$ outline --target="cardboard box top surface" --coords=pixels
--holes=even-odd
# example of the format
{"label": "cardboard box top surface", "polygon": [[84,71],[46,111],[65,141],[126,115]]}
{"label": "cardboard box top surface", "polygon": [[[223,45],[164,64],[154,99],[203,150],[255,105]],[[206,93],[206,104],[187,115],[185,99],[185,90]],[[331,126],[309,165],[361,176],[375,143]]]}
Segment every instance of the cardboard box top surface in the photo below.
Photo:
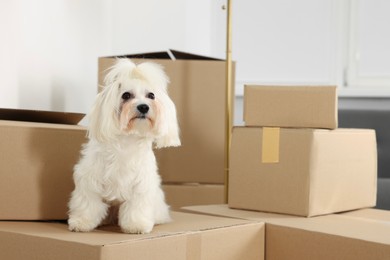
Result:
{"label": "cardboard box top surface", "polygon": [[374,220],[382,221],[387,222],[390,224],[390,211],[367,208],[368,209],[364,209],[342,213],[342,215],[357,218],[368,218]]}
{"label": "cardboard box top surface", "polygon": [[[221,205],[190,206],[182,208],[187,211],[212,215],[229,217],[263,222],[268,224],[287,227],[339,236],[345,236],[356,239],[390,245],[390,211],[371,209],[366,209],[344,214],[334,214],[309,218],[286,215],[251,211],[231,209],[226,204]],[[377,218],[370,218],[373,214]]]}
{"label": "cardboard box top surface", "polygon": [[48,111],[36,110],[16,109],[0,108],[0,120],[17,121],[29,122],[46,123],[58,124],[77,125],[86,114],[76,113],[60,112]]}
{"label": "cardboard box top surface", "polygon": [[121,55],[102,57],[100,58],[132,58],[137,59],[135,58],[148,59],[159,59],[180,60],[206,60],[223,61],[220,59],[195,54],[178,51],[176,50],[169,49],[166,51],[155,52],[143,53],[131,54]]}
{"label": "cardboard box top surface", "polygon": [[258,85],[245,85],[244,90],[244,117],[245,125],[295,127],[327,128],[332,129],[337,128],[338,121],[337,106],[338,108],[337,90],[337,86],[295,86],[297,85],[286,86],[274,85],[276,86]]}
{"label": "cardboard box top surface", "polygon": [[43,238],[53,239],[96,246],[118,245],[124,243],[131,243],[148,239],[157,239],[169,236],[177,236],[191,234],[198,232],[210,230],[215,230],[223,228],[244,225],[259,225],[259,223],[251,221],[202,215],[177,212],[170,212],[174,222],[155,226],[153,230],[150,234],[140,234],[138,235],[122,233],[118,226],[104,226],[92,232],[83,233],[71,232],[67,229],[67,225],[63,223],[28,222],[0,222],[0,232],[9,232],[37,236]]}

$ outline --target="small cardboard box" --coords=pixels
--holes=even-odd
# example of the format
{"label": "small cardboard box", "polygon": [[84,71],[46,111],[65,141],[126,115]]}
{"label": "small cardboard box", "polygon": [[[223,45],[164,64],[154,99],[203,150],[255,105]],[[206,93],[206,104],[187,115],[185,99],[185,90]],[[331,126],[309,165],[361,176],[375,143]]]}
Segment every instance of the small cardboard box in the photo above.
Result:
{"label": "small cardboard box", "polygon": [[390,255],[390,211],[373,209],[366,209],[340,214],[334,214],[312,218],[308,218],[241,210],[230,209],[225,205],[209,205],[205,206],[194,206],[184,208],[188,211],[211,215],[222,216],[264,222],[266,226],[265,243],[265,259],[270,260],[288,259],[291,260],[314,259],[319,260],[340,259],[345,260],[378,260],[389,259]]}
{"label": "small cardboard box", "polygon": [[0,174],[1,178],[0,187],[0,220],[30,220],[67,219],[67,201],[74,186],[72,178],[73,168],[79,157],[81,145],[86,141],[86,131],[84,127],[75,125],[83,118],[82,114],[24,110],[8,109],[0,109]]}
{"label": "small cardboard box", "polygon": [[314,216],[374,206],[376,205],[377,155],[375,131],[362,129],[338,129],[334,130],[316,129],[268,128],[254,127],[235,127],[233,131],[230,158],[229,187],[229,207],[304,216]]}
{"label": "small cardboard box", "polygon": [[14,260],[19,259],[61,260],[66,259],[102,260],[115,259],[157,259],[161,260],[182,259],[213,259],[217,260],[256,259],[264,259],[264,223],[227,218],[172,212],[173,222],[155,226],[151,234],[138,235],[122,234],[118,227],[107,226],[89,233],[75,233],[68,230],[67,225],[62,223],[6,222],[0,222],[0,259]]}
{"label": "small cardboard box", "polygon": [[[120,56],[130,58],[137,63],[145,61],[151,61],[161,64],[165,69],[170,81],[168,88],[169,94],[176,106],[181,135],[182,147],[166,148],[155,151],[158,162],[160,173],[164,182],[195,182],[202,183],[223,184],[224,180],[226,156],[226,104],[226,61],[206,57],[170,50],[166,52],[151,53]],[[116,57],[100,57],[99,62],[99,86],[102,86],[108,68],[114,64]],[[233,104],[234,93],[231,94]]]}
{"label": "small cardboard box", "polygon": [[265,126],[286,127],[309,128],[319,128],[336,129],[338,124],[337,101],[336,86],[245,86],[244,91],[244,120],[246,126]]}
{"label": "small cardboard box", "polygon": [[178,210],[184,206],[197,205],[220,204],[224,203],[224,194],[225,189],[223,184],[206,184],[190,183],[185,184],[164,184],[163,188],[167,202],[173,210]]}

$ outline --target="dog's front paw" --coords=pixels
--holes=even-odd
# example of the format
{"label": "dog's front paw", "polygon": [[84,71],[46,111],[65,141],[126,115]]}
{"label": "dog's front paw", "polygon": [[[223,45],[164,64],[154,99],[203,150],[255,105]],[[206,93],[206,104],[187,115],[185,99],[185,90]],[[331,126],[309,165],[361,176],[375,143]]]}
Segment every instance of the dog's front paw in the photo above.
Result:
{"label": "dog's front paw", "polygon": [[141,220],[137,221],[133,221],[129,223],[121,223],[120,226],[121,228],[124,233],[135,234],[146,234],[151,232],[153,228],[154,224],[152,221],[144,220]]}
{"label": "dog's front paw", "polygon": [[78,217],[71,217],[73,218],[69,218],[68,222],[69,230],[75,232],[88,232],[93,230],[96,226],[96,224],[84,218]]}

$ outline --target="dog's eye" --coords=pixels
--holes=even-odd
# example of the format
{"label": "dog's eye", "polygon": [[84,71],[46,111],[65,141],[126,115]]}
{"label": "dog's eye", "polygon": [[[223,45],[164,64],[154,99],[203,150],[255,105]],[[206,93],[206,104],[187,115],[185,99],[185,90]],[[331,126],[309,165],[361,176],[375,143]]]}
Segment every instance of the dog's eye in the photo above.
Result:
{"label": "dog's eye", "polygon": [[133,94],[129,92],[126,92],[122,94],[122,99],[124,100],[128,100],[135,97],[134,96]]}
{"label": "dog's eye", "polygon": [[154,100],[155,98],[155,97],[154,93],[151,92],[147,94],[147,98]]}

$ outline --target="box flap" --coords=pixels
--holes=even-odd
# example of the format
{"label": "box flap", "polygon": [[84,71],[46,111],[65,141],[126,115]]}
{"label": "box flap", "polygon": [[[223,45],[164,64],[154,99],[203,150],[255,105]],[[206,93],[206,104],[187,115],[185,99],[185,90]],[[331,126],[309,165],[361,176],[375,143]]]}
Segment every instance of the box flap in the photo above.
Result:
{"label": "box flap", "polygon": [[33,122],[47,123],[60,124],[77,125],[86,114],[78,113],[57,112],[51,111],[32,110],[18,109],[10,109],[0,108],[0,120],[20,121]]}
{"label": "box flap", "polygon": [[155,52],[143,53],[132,54],[113,56],[108,56],[110,57],[127,58],[148,59],[160,59],[181,60],[222,60],[216,58],[205,56],[189,53],[170,49],[166,51]]}
{"label": "box flap", "polygon": [[108,56],[111,58],[117,57],[120,58],[130,58],[145,59],[143,58],[152,59],[171,59],[171,58],[168,51],[164,52],[164,51],[160,52],[154,52],[144,53],[132,54],[113,56]]}
{"label": "box flap", "polygon": [[169,50],[173,55],[176,59],[185,60],[183,59],[196,60],[222,60],[220,59],[219,59],[211,57],[199,55],[183,52],[170,49],[172,50]]}

